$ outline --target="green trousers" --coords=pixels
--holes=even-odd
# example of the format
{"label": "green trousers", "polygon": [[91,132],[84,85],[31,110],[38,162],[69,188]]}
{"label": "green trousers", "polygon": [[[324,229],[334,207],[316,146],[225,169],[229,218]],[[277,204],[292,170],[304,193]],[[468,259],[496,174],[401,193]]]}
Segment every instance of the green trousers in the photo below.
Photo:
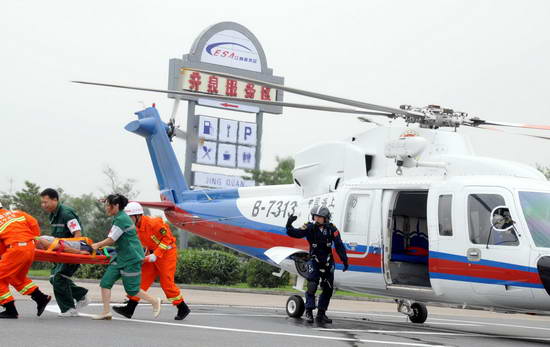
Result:
{"label": "green trousers", "polygon": [[55,264],[54,268],[51,271],[50,282],[53,286],[55,298],[61,312],[65,312],[70,309],[75,307],[75,300],[78,301],[82,300],[86,295],[88,291],[87,289],[76,285],[71,279],[73,275],[78,269],[80,265],[78,264]]}

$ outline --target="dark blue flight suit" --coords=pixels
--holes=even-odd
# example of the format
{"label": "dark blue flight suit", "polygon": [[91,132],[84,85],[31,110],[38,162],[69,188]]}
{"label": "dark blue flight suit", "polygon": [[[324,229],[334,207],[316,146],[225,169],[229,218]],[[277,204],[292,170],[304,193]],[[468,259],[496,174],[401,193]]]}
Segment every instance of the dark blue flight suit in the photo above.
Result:
{"label": "dark blue flight suit", "polygon": [[309,254],[310,258],[307,264],[309,276],[307,290],[305,294],[306,300],[305,307],[310,310],[315,309],[315,294],[320,281],[322,292],[319,298],[318,309],[323,312],[327,310],[333,291],[334,273],[335,265],[332,253],[332,248],[333,244],[340,259],[344,265],[345,270],[348,266],[348,258],[338,230],[332,223],[320,224],[310,222],[297,229],[288,224],[286,228],[288,236],[295,238],[306,238],[310,246]]}

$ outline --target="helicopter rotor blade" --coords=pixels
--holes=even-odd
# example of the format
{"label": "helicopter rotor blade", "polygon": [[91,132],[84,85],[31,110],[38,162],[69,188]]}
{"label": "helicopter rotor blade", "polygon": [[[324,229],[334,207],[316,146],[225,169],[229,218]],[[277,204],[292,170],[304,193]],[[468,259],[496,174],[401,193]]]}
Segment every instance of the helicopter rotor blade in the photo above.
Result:
{"label": "helicopter rotor blade", "polygon": [[233,97],[195,92],[169,90],[161,89],[147,88],[104,83],[81,81],[70,81],[74,83],[109,87],[145,91],[196,97],[223,100],[227,100],[235,102],[241,102],[249,104],[258,104],[278,106],[312,110],[342,113],[359,114],[382,116],[393,118],[396,118],[395,114],[382,112],[359,110],[355,109],[326,106],[284,102],[259,100],[252,100],[244,98]]}
{"label": "helicopter rotor blade", "polygon": [[467,124],[462,124],[469,127],[480,129],[483,130],[487,130],[500,132],[511,135],[515,135],[527,137],[536,138],[546,140],[550,140],[550,137],[548,136],[535,135],[518,133],[506,131],[500,128],[491,127],[487,126],[483,126],[477,125],[475,126]]}
{"label": "helicopter rotor blade", "polygon": [[380,122],[375,121],[367,117],[361,116],[360,116],[356,118],[362,122],[373,124],[374,124],[378,126],[383,126],[384,124]]}
{"label": "helicopter rotor blade", "polygon": [[408,115],[407,111],[402,109],[377,105],[349,99],[308,91],[267,82],[257,80],[250,78],[224,73],[198,69],[187,69],[191,71],[195,71],[227,78],[229,78],[257,84],[295,94],[341,104],[354,107],[375,111],[399,115]]}
{"label": "helicopter rotor blade", "polygon": [[498,126],[505,127],[518,128],[527,129],[546,130],[550,130],[550,125],[535,125],[518,123],[514,123],[494,121],[484,120],[476,117],[468,119],[463,123],[468,126],[477,127],[483,125]]}

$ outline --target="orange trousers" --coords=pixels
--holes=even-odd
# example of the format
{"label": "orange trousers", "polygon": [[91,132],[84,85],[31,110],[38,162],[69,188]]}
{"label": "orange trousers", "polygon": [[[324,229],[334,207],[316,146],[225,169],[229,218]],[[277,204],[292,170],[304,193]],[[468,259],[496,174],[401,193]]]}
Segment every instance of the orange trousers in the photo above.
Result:
{"label": "orange trousers", "polygon": [[34,243],[30,242],[25,246],[18,246],[17,244],[12,247],[7,249],[5,253],[2,254],[0,261],[0,305],[3,305],[15,300],[14,299],[9,290],[9,285],[11,285],[23,295],[31,295],[38,287],[27,276],[34,259],[34,252],[35,248]]}
{"label": "orange trousers", "polygon": [[[160,285],[167,298],[173,305],[177,305],[184,301],[180,293],[180,290],[174,282],[177,260],[177,249],[173,248],[173,249],[166,251],[161,258],[157,258],[156,262],[151,263],[149,262],[144,263],[142,267],[141,284],[140,286],[142,290],[147,291],[158,276],[159,277]],[[131,300],[139,301],[139,297],[128,296]]]}

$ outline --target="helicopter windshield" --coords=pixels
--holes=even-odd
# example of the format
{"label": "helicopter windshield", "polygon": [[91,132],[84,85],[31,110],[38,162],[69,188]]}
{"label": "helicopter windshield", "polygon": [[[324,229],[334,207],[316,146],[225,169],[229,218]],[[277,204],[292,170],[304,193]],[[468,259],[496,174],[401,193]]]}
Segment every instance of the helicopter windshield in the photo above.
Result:
{"label": "helicopter windshield", "polygon": [[538,247],[550,247],[550,193],[540,192],[529,192],[523,191],[519,193],[521,206],[529,229],[535,244]]}

